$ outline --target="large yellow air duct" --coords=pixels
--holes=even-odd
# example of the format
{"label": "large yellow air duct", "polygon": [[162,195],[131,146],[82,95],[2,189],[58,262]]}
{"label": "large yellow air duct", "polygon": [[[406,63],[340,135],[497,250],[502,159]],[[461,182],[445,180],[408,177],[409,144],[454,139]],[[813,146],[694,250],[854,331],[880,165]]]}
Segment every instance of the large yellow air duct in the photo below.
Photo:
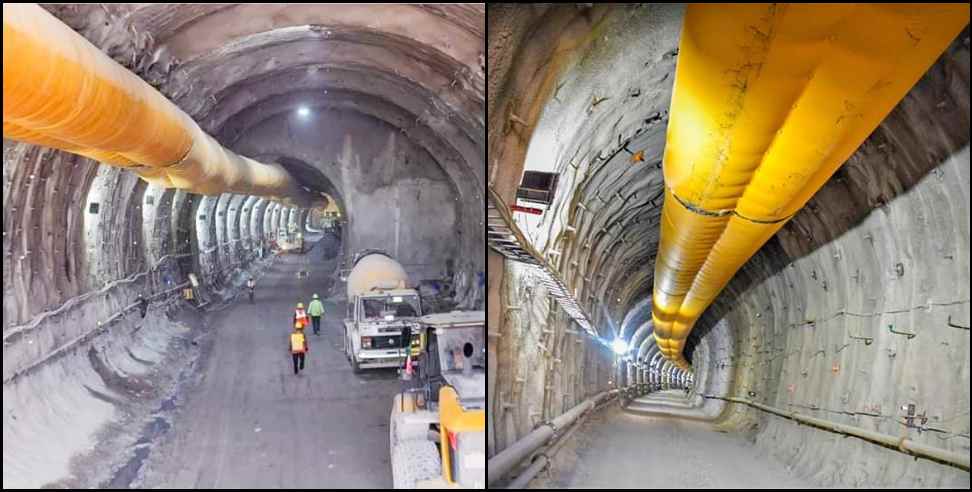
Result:
{"label": "large yellow air duct", "polygon": [[113,166],[130,168],[148,181],[161,185],[209,195],[227,192],[264,196],[292,205],[306,206],[323,205],[324,199],[302,189],[280,164],[264,164],[231,152],[202,131],[190,117],[145,82],[114,61],[81,36],[39,6],[32,4],[3,4],[3,133],[5,138],[56,148],[92,158]]}
{"label": "large yellow air duct", "polygon": [[861,144],[968,23],[969,4],[691,4],[687,9],[680,42],[664,159],[665,194],[653,292],[654,336],[663,355],[684,369],[689,367],[681,352],[694,323],[743,264],[799,210]]}

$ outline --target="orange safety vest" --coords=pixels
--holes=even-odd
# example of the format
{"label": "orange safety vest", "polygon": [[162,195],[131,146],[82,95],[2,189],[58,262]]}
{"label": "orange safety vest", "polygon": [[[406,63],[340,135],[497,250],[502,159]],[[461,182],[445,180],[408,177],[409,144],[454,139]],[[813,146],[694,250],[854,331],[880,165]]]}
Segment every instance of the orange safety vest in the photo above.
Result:
{"label": "orange safety vest", "polygon": [[303,333],[291,333],[290,339],[291,349],[292,353],[305,353],[305,339]]}
{"label": "orange safety vest", "polygon": [[297,309],[295,312],[295,316],[296,322],[300,322],[304,326],[308,325],[308,316],[305,310],[301,309]]}

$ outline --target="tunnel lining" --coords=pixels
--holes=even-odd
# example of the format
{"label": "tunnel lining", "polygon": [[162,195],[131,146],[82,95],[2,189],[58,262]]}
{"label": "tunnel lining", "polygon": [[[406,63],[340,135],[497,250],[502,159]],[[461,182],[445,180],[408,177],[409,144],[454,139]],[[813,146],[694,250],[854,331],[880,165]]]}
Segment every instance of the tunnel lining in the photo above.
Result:
{"label": "tunnel lining", "polygon": [[[686,354],[697,368],[694,384],[700,391],[755,393],[762,401],[814,405],[801,400],[823,395],[831,401],[816,403],[819,412],[882,405],[885,417],[910,392],[921,392],[928,407],[951,408],[949,387],[965,389],[955,352],[968,345],[946,329],[948,319],[967,317],[967,219],[968,71],[968,27],[883,123],[794,219],[752,259],[700,321],[687,343]],[[635,162],[638,144],[613,154],[627,142],[625,129],[637,126],[636,139],[647,143],[664,133],[668,113],[647,108],[641,101],[669,97],[658,89],[673,80],[664,65],[679,55],[660,24],[679,9],[661,6],[576,9],[550,7],[527,11],[514,6],[490,7],[490,60],[490,155],[490,184],[504,200],[513,196],[523,169],[561,172],[569,177],[542,219],[525,217],[517,223],[542,253],[559,252],[554,259],[577,298],[590,306],[605,337],[610,319],[620,319],[625,340],[642,326],[630,321],[651,292],[654,224],[634,224],[645,212],[625,214],[625,207],[645,201],[643,178],[656,163],[650,153],[664,143],[660,139]],[[786,446],[801,446],[801,453],[786,455],[789,466],[825,485],[893,484],[911,486],[910,476],[924,484],[962,483],[953,473],[857,445],[835,450],[825,444],[827,438],[707,401],[695,410],[726,431],[741,433],[769,453],[779,453]],[[502,409],[507,394],[520,395],[516,377],[535,364],[523,353],[529,346],[504,341],[521,336],[520,320],[506,308],[532,309],[530,299],[517,296],[522,280],[509,263],[490,259],[490,281],[498,280],[502,308],[490,314],[500,373],[492,384],[499,397],[491,403],[496,430],[491,442],[493,453],[509,445],[529,422],[525,409]],[[953,367],[935,357],[953,383],[931,389],[922,359],[944,350]],[[920,347],[915,340],[888,330],[888,322],[907,334],[926,327],[926,344],[941,335],[949,345]],[[834,464],[866,458],[869,481]],[[545,327],[556,335],[570,328],[553,315]],[[556,392],[568,389],[554,377],[538,377]],[[518,405],[528,409],[542,404],[523,395]],[[641,48],[636,37],[654,36],[652,48]],[[889,462],[899,471],[889,475],[874,463]],[[874,342],[837,338],[843,331]],[[960,286],[957,293],[942,296],[944,285]],[[656,349],[648,342],[648,365]],[[603,300],[607,313],[592,308]],[[633,26],[642,20],[653,32]],[[638,18],[647,11],[657,15],[649,19]],[[824,463],[818,456],[840,456]],[[888,419],[873,425],[894,426]],[[597,369],[587,368],[586,379]]]}

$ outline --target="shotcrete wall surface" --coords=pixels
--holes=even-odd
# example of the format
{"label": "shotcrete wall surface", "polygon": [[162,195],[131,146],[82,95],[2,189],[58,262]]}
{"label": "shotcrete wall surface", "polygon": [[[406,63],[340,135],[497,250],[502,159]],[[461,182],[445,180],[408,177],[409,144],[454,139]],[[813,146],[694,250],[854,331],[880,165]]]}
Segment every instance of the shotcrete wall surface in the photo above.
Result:
{"label": "shotcrete wall surface", "polygon": [[[654,165],[660,161],[664,140],[664,119],[658,116],[668,108],[674,59],[668,54],[676,45],[683,6],[626,6],[613,13],[610,8],[563,8],[498,6],[489,10],[490,186],[511,204],[523,169],[559,172],[561,177],[556,197],[541,219],[520,217],[518,224],[542,253],[559,252],[548,256],[604,338],[613,339],[618,326],[634,331],[621,303],[619,288],[633,289],[646,282],[634,266],[642,264],[630,258],[629,278],[614,277],[622,271],[617,259],[628,253],[646,261],[657,239],[657,211],[652,211],[652,200],[661,192],[661,171]],[[510,302],[489,303],[489,323],[498,330],[495,391],[498,396],[510,391],[519,372],[537,372],[532,360],[519,354],[533,352],[507,335]],[[593,385],[585,388],[589,395],[618,385],[613,355],[587,337],[575,335],[575,344],[601,362],[593,367],[559,365],[558,372],[571,373]],[[529,412],[502,409],[504,402],[494,397],[491,406],[497,427],[494,452],[502,450],[516,433],[503,435],[502,418],[515,419],[519,427],[532,428]],[[521,290],[512,278],[513,263],[490,259],[490,290],[499,289],[500,295]],[[551,338],[579,329],[566,321],[558,306],[549,317]],[[554,389],[555,397],[532,411],[540,415],[557,416],[565,389]],[[644,150],[645,162],[634,168],[621,148]],[[640,25],[658,29],[650,33]],[[626,191],[624,196],[614,196],[618,190]]]}
{"label": "shotcrete wall surface", "polygon": [[[967,144],[913,186],[833,241],[802,257],[792,253],[794,261],[735,299],[735,309],[724,318],[738,335],[736,394],[752,391],[765,404],[892,435],[901,435],[928,445],[958,452],[968,452],[969,406],[969,375],[968,332],[949,325],[969,326],[968,212],[969,152]],[[797,470],[822,484],[848,486],[881,484],[913,487],[968,486],[968,474],[867,443],[794,426],[788,421],[737,410],[726,421],[758,427],[757,444],[787,457]],[[929,431],[921,432],[904,426],[907,405],[915,404],[917,414],[927,414]],[[795,248],[800,236],[780,237],[783,247]],[[823,453],[836,458],[822,463],[815,456]],[[752,261],[771,263],[765,254]]]}
{"label": "shotcrete wall surface", "polygon": [[493,432],[497,452],[530,432],[539,424],[557,417],[596,393],[601,388],[613,387],[615,370],[613,355],[602,346],[590,343],[588,336],[565,315],[543,286],[537,282],[533,268],[510,262],[507,266],[500,302],[503,314],[500,322],[494,328],[500,335],[493,367],[499,367],[493,384],[496,389],[490,423],[494,427]]}
{"label": "shotcrete wall surface", "polygon": [[344,197],[343,205],[349,218],[349,241],[353,249],[377,248],[386,249],[400,261],[414,280],[445,277],[445,264],[457,261],[461,251],[460,234],[461,208],[457,191],[435,159],[393,127],[379,120],[344,111],[318,110],[311,117],[315,121],[306,121],[290,112],[275,116],[251,128],[239,137],[239,148],[243,152],[275,153],[312,164]]}

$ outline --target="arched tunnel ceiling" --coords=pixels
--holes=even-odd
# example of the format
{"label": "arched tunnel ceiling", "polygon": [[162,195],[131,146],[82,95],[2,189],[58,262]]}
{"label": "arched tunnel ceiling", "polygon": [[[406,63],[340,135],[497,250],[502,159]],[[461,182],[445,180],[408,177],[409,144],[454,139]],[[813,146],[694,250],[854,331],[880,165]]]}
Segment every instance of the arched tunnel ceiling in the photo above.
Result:
{"label": "arched tunnel ceiling", "polygon": [[[232,5],[180,6],[146,5],[46,5],[47,9],[155,85],[212,134],[220,134],[223,125],[231,124],[238,114],[267,100],[299,91],[336,91],[336,96],[351,99],[348,108],[370,114],[402,128],[404,134],[428,132],[462,152],[461,161],[454,155],[445,155],[481,183],[484,175],[483,149],[484,123],[484,9],[483,5],[387,6],[379,10],[366,6],[346,6],[339,9],[305,5]],[[387,113],[404,113],[407,117],[395,122]],[[459,186],[468,194],[473,186]]]}
{"label": "arched tunnel ceiling", "polygon": [[[663,187],[661,166],[683,6],[674,5],[643,8],[628,5],[631,15],[593,23],[598,36],[586,39],[591,44],[578,56],[565,63],[534,130],[523,169],[561,173],[557,198],[541,220],[521,216],[520,223],[541,249],[563,250],[564,262],[578,262],[577,268],[590,280],[586,295],[607,305],[612,319],[618,323],[627,315],[632,302],[642,301],[646,288],[650,291],[659,227]],[[577,230],[572,236],[563,231],[565,222]],[[614,336],[604,330],[610,323],[600,323],[602,337]],[[625,326],[628,336],[638,327]],[[596,7],[589,15],[596,18]],[[650,21],[651,29],[643,28]]]}
{"label": "arched tunnel ceiling", "polygon": [[[312,109],[334,109],[352,111],[372,117],[400,129],[401,133],[422,146],[441,163],[450,161],[458,166],[475,159],[477,151],[473,143],[467,139],[444,140],[442,136],[421,123],[421,118],[417,117],[406,108],[355,90],[331,89],[320,91],[300,85],[280,93],[268,92],[292,86],[295,78],[286,78],[276,83],[268,83],[269,88],[265,98],[256,103],[240,102],[247,105],[232,114],[225,114],[237,107],[234,97],[213,116],[213,125],[222,129],[217,138],[226,145],[233,145],[247,129],[283,114],[291,113],[300,106]],[[246,92],[236,93],[246,100]]]}

